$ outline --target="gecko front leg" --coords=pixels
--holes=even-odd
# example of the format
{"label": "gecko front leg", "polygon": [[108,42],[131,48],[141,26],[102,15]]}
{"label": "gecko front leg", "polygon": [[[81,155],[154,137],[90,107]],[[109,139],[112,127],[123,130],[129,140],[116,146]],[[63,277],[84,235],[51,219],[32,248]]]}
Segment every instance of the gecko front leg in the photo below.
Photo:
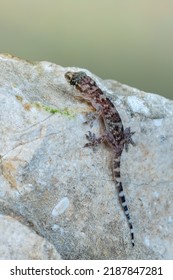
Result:
{"label": "gecko front leg", "polygon": [[136,133],[135,132],[131,132],[130,129],[130,127],[129,127],[125,129],[124,132],[124,139],[123,140],[126,152],[128,151],[128,147],[130,143],[132,145],[135,146],[136,145],[132,138],[132,135]]}
{"label": "gecko front leg", "polygon": [[92,128],[95,120],[99,118],[99,116],[97,112],[90,112],[86,114],[86,120],[82,123],[87,124],[91,125],[90,126],[90,128]]}

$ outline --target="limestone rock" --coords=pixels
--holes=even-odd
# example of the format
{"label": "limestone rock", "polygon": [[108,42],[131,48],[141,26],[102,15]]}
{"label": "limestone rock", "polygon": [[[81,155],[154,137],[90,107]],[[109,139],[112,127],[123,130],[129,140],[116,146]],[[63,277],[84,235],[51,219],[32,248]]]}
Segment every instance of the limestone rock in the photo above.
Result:
{"label": "limestone rock", "polygon": [[[67,82],[64,77],[65,72],[81,70],[77,68],[66,68],[47,62],[28,62],[9,55],[0,55],[0,62],[0,208],[1,214],[12,216],[23,224],[52,243],[64,259],[173,259],[173,206],[172,202],[173,192],[173,132],[172,128],[173,118],[173,101],[167,99],[156,94],[146,93],[111,80],[104,81],[88,71],[84,70],[94,79],[115,105],[123,121],[124,127],[129,127],[136,132],[133,138],[136,143],[136,147],[129,147],[128,153],[123,152],[121,163],[121,173],[124,189],[135,231],[135,248],[131,246],[130,234],[127,222],[118,200],[118,195],[113,181],[111,168],[112,150],[104,144],[99,146],[95,152],[91,149],[83,147],[86,142],[85,135],[89,129],[100,135],[100,123],[96,119],[92,129],[85,123],[85,114],[92,110],[89,105],[77,100],[73,96],[74,89]],[[34,250],[30,256],[34,258]],[[8,233],[12,231],[9,225]],[[38,257],[43,258],[41,253]]]}
{"label": "limestone rock", "polygon": [[8,216],[0,215],[0,259],[12,260],[28,260],[28,259],[32,260],[49,259],[49,260],[54,259],[61,259],[60,255],[57,252],[54,246],[48,242],[42,237],[33,232],[26,226],[22,224],[16,220]]}

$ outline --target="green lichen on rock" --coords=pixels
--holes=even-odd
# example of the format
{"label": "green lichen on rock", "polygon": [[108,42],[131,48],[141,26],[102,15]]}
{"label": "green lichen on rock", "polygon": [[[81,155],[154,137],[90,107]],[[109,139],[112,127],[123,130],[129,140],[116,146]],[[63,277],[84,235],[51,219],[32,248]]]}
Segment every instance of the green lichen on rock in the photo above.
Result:
{"label": "green lichen on rock", "polygon": [[42,103],[34,103],[34,105],[38,108],[43,109],[48,112],[52,114],[57,114],[57,113],[68,117],[69,118],[73,118],[75,115],[74,111],[70,110],[67,108],[56,108],[41,104]]}
{"label": "green lichen on rock", "polygon": [[16,99],[20,101],[21,103],[23,101],[23,97],[18,95],[15,95]]}
{"label": "green lichen on rock", "polygon": [[21,102],[26,110],[27,110],[33,106],[37,108],[38,109],[43,109],[49,113],[54,114],[60,114],[65,116],[71,119],[72,118],[75,116],[75,112],[67,108],[68,107],[62,108],[58,108],[52,107],[45,105],[41,104],[40,102],[32,103],[25,103],[23,105],[23,98],[22,96],[17,95],[15,96],[18,101]]}

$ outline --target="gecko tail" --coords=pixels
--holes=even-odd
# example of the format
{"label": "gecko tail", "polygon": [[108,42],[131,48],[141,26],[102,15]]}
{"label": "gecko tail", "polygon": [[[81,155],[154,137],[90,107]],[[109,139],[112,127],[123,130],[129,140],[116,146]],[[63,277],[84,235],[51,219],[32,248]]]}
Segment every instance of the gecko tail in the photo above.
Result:
{"label": "gecko tail", "polygon": [[134,232],[132,223],[129,212],[125,197],[125,195],[123,189],[122,184],[121,182],[117,182],[117,186],[118,188],[120,201],[122,206],[124,210],[124,212],[128,221],[129,226],[131,235],[131,241],[133,247],[135,245],[134,240]]}
{"label": "gecko tail", "polygon": [[116,184],[118,189],[120,202],[121,202],[121,205],[124,210],[125,215],[127,219],[129,225],[131,237],[131,242],[133,247],[135,245],[134,238],[134,234],[133,225],[130,216],[124,192],[122,185],[120,174],[120,157],[118,157],[114,159],[114,164],[113,171],[115,179]]}

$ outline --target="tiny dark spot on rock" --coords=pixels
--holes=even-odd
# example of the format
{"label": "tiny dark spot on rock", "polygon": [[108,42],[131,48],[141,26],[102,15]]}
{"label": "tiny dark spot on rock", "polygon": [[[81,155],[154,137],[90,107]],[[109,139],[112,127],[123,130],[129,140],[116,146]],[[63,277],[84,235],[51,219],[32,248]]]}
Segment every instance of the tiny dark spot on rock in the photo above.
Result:
{"label": "tiny dark spot on rock", "polygon": [[161,142],[164,142],[167,138],[163,135],[161,135],[160,138]]}

